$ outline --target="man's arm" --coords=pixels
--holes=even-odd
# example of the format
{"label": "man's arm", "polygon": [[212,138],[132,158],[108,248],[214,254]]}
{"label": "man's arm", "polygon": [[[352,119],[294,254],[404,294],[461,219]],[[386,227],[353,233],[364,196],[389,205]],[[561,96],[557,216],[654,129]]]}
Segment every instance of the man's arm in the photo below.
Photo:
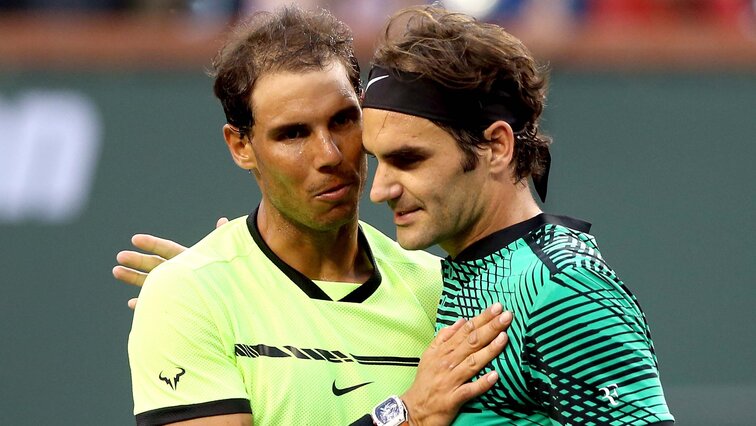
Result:
{"label": "man's arm", "polygon": [[231,415],[226,415],[207,417],[178,422],[169,424],[172,426],[252,426],[253,424],[252,416],[248,414],[229,414]]}
{"label": "man's arm", "polygon": [[[184,251],[187,248],[173,241],[146,234],[138,234],[133,236],[131,241],[134,247],[145,253],[125,250],[118,253],[116,257],[119,264],[113,270],[114,277],[127,284],[142,287],[148,275],[154,268]],[[253,420],[252,415],[245,413],[236,413],[198,418],[170,423],[169,425],[184,426],[253,426]],[[222,217],[218,221],[215,227],[219,227],[228,222],[228,218]],[[128,306],[132,309],[136,308],[137,297],[128,301]]]}
{"label": "man's arm", "polygon": [[150,273],[140,293],[140,300],[134,316],[128,347],[136,419],[138,425],[165,424],[218,416],[232,416],[211,421],[229,421],[251,416],[250,404],[243,378],[234,361],[231,331],[218,319],[223,317],[197,275],[191,268],[181,264],[165,263]]}

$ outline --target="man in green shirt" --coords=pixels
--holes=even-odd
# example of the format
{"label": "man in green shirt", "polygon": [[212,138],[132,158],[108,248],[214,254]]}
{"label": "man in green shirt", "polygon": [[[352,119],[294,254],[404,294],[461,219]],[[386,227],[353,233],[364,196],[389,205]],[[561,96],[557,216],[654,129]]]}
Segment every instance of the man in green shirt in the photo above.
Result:
{"label": "man in green shirt", "polygon": [[[510,345],[479,374],[497,371],[501,378],[491,390],[465,405],[454,423],[462,425],[639,425],[672,423],[659,379],[656,357],[645,317],[633,295],[603,259],[585,221],[543,213],[531,193],[528,178],[532,178],[535,190],[544,201],[550,160],[549,141],[538,127],[545,99],[546,78],[522,43],[499,27],[433,7],[415,7],[392,16],[377,47],[363,102],[364,148],[379,160],[370,196],[375,203],[386,202],[393,212],[398,242],[406,249],[424,249],[436,243],[450,255],[443,261],[444,288],[437,315],[437,329],[482,311],[492,301],[500,302],[515,315],[509,331]],[[411,406],[414,393],[404,400]],[[409,407],[410,420],[416,413]]]}

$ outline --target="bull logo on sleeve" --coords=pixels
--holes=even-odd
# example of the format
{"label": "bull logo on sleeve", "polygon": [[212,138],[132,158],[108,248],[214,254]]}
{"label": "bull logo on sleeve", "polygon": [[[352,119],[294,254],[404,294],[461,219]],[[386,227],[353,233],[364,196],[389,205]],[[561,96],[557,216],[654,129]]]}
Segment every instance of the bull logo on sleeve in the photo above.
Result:
{"label": "bull logo on sleeve", "polygon": [[176,390],[180,377],[185,374],[185,369],[179,367],[175,367],[170,369],[161,371],[159,375],[159,379],[163,381],[171,387],[171,389]]}

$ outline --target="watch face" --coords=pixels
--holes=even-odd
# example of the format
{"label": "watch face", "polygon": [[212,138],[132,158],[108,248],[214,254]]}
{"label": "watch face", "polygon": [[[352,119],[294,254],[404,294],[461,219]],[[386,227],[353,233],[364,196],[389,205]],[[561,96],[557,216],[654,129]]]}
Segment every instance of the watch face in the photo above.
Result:
{"label": "watch face", "polygon": [[402,410],[396,400],[392,399],[388,399],[379,405],[375,410],[375,414],[378,420],[384,423],[386,423],[399,417],[403,416]]}

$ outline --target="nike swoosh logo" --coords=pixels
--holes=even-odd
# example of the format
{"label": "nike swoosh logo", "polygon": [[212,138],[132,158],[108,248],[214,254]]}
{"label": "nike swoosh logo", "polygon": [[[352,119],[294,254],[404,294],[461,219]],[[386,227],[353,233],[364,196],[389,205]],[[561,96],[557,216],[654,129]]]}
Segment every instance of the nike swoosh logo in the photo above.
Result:
{"label": "nike swoosh logo", "polygon": [[337,387],[334,380],[333,384],[332,385],[332,391],[334,395],[339,396],[343,395],[350,392],[367,385],[373,383],[371,382],[367,382],[359,384],[349,387],[341,389]]}
{"label": "nike swoosh logo", "polygon": [[372,84],[376,82],[389,77],[388,75],[384,75],[384,76],[375,77],[368,82],[365,88],[365,92],[367,92],[367,91]]}

